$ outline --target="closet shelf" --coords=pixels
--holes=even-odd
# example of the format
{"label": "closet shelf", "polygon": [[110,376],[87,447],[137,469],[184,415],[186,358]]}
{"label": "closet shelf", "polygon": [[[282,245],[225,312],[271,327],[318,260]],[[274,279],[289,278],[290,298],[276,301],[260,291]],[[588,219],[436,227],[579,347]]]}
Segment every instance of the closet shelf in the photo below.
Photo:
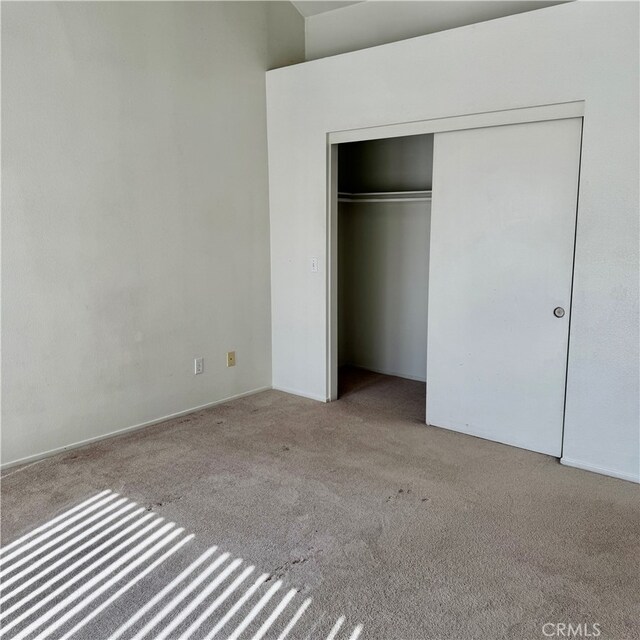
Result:
{"label": "closet shelf", "polygon": [[423,191],[397,191],[375,192],[359,192],[355,193],[343,192],[338,192],[338,202],[403,202],[410,201],[414,202],[425,201],[431,201],[431,190],[425,190]]}

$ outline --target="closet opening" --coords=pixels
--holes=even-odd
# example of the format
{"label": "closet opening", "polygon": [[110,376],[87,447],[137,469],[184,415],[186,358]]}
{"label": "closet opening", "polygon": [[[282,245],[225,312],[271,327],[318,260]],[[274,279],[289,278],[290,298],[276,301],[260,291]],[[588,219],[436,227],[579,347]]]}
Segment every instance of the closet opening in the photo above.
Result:
{"label": "closet opening", "polygon": [[[336,397],[340,398],[360,388],[375,385],[382,397],[387,393],[390,399],[405,388],[413,394],[420,393],[423,420],[426,394],[427,322],[431,196],[433,157],[433,134],[343,143],[336,146],[337,166],[333,170],[337,191],[337,228],[334,232],[338,250],[334,276],[337,287],[337,382]],[[414,381],[403,385],[397,378]]]}

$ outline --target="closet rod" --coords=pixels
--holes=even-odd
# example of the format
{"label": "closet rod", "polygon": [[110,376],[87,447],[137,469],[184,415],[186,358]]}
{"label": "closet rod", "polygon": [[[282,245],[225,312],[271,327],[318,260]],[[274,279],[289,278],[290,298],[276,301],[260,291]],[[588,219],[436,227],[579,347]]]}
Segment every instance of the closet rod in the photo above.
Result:
{"label": "closet rod", "polygon": [[424,190],[422,191],[399,191],[377,192],[359,192],[355,193],[343,192],[338,192],[338,202],[391,202],[422,201],[431,201],[431,190]]}

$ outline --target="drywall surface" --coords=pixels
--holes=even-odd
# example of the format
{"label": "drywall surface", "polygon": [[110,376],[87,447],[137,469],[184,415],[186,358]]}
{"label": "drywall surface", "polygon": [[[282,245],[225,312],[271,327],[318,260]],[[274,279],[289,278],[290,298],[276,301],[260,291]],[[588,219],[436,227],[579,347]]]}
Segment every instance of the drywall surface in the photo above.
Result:
{"label": "drywall surface", "polygon": [[382,373],[424,381],[426,377],[426,359],[430,202],[407,202],[393,203],[384,202],[368,203],[340,203],[338,217],[339,277],[339,353],[341,364],[349,364]]}
{"label": "drywall surface", "polygon": [[339,190],[351,192],[400,191],[423,190],[431,190],[431,183],[433,155],[433,135],[418,135],[412,136],[372,140],[341,144],[339,148]]}
{"label": "drywall surface", "polygon": [[268,47],[268,68],[273,69],[302,62],[304,58],[305,44],[305,23],[303,18],[291,2],[283,0],[267,0],[266,5],[268,33],[267,43]]}
{"label": "drywall surface", "polygon": [[[2,8],[2,216],[3,372],[2,461],[12,462],[266,386],[271,384],[270,340],[269,233],[265,95],[265,72],[274,58],[292,57],[291,45],[269,46],[266,3],[5,3]],[[237,367],[226,369],[226,351],[237,351]],[[204,373],[194,377],[195,356],[205,357]]]}
{"label": "drywall surface", "polygon": [[357,50],[419,36],[554,5],[558,1],[513,0],[497,1],[452,0],[418,1],[382,1],[364,2],[306,18],[306,59],[311,60]]}
{"label": "drywall surface", "polygon": [[[585,100],[585,110],[563,454],[565,462],[630,479],[638,479],[639,451],[638,370],[638,97],[638,6],[634,3],[577,3],[562,5],[269,72],[267,85],[268,105],[271,235],[273,385],[318,398],[329,398],[327,367],[327,132],[548,104]],[[321,271],[313,274],[308,267],[309,256],[320,256]]]}

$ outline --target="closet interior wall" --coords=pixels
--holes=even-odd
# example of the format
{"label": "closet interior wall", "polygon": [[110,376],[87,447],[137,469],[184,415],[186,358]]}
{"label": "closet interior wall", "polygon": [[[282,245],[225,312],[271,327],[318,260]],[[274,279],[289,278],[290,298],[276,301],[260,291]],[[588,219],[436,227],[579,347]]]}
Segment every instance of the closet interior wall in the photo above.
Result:
{"label": "closet interior wall", "polygon": [[[406,192],[431,191],[433,138],[431,134],[340,144],[338,152],[338,191],[340,195],[338,209],[338,338],[339,366],[350,365],[386,374],[424,381],[426,377],[427,316],[430,218],[431,202],[423,196],[407,196]],[[390,192],[405,192],[393,196],[361,195],[356,194],[386,194]]]}

